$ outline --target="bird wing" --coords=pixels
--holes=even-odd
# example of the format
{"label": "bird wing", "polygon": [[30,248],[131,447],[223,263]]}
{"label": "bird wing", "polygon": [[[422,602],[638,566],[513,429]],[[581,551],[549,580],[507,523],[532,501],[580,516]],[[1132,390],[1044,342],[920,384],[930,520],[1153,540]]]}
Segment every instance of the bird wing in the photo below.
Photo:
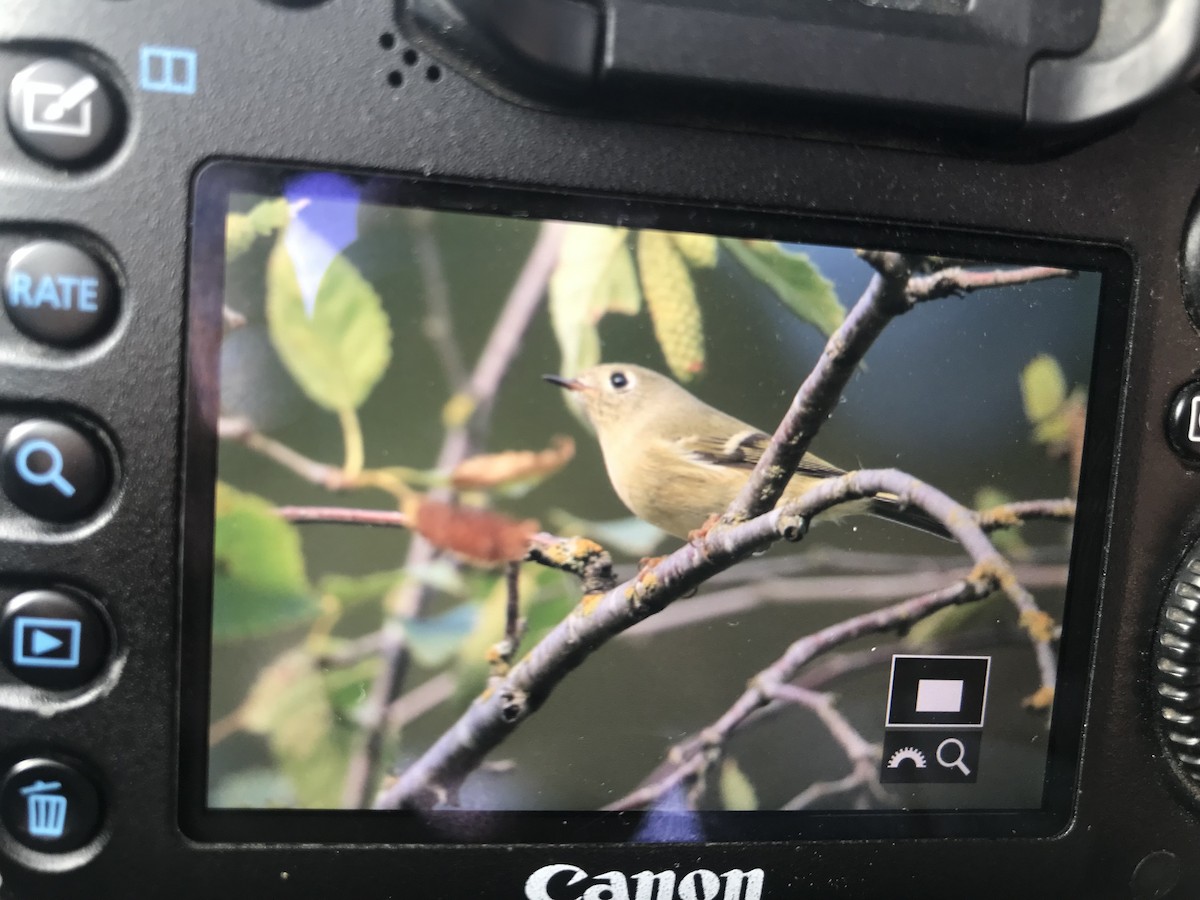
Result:
{"label": "bird wing", "polygon": [[[693,436],[678,439],[675,443],[697,462],[729,469],[753,469],[763,454],[770,438],[766,433],[747,427],[723,441],[717,438]],[[939,521],[919,508],[902,504],[894,494],[881,492],[872,497],[865,511],[874,516],[911,527],[939,537],[950,539],[951,535]],[[796,470],[796,474],[813,478],[827,478],[843,475],[844,471],[810,454],[806,454]]]}
{"label": "bird wing", "polygon": [[[753,428],[747,428],[735,433],[724,441],[715,437],[691,435],[676,440],[678,447],[698,462],[714,465],[752,470],[761,458],[770,440],[770,436]],[[844,474],[844,471],[810,454],[805,454],[795,473],[817,478],[835,477]]]}

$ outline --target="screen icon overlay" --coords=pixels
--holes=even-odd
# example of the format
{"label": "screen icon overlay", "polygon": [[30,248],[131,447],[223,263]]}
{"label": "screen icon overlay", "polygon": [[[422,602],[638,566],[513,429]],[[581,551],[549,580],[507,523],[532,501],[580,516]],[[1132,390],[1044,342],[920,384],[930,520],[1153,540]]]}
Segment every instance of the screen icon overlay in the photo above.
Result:
{"label": "screen icon overlay", "polygon": [[974,783],[977,776],[991,662],[988,656],[929,656],[895,655],[892,662],[880,780],[886,783]]}

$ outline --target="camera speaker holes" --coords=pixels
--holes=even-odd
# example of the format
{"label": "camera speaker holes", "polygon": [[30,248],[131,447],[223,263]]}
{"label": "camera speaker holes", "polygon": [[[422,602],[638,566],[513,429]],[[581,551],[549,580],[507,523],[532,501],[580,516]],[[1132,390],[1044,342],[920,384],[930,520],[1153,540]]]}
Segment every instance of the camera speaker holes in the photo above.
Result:
{"label": "camera speaker holes", "polygon": [[430,65],[426,70],[426,79],[431,82],[436,82],[440,80],[441,76],[441,70],[439,66],[435,65]]}
{"label": "camera speaker holes", "polygon": [[402,59],[405,65],[409,66],[413,66],[419,61],[419,55],[413,48],[406,48],[402,54]]}
{"label": "camera speaker holes", "polygon": [[380,35],[378,41],[380,47],[385,50],[390,50],[394,48],[396,43],[396,39],[394,34],[390,32],[385,32]]}
{"label": "camera speaker holes", "polygon": [[398,88],[402,86],[404,80],[403,75],[399,70],[391,70],[386,77],[387,83],[394,88]]}

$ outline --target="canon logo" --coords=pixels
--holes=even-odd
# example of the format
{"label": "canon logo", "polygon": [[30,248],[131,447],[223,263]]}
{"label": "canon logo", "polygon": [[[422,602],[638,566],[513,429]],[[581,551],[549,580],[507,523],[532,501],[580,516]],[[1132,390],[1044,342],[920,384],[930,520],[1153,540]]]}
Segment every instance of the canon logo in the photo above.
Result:
{"label": "canon logo", "polygon": [[525,883],[525,895],[528,900],[761,900],[764,874],[762,869],[743,870],[733,869],[719,875],[711,870],[701,869],[679,875],[671,870],[656,873],[645,871],[629,876],[617,871],[611,871],[592,876],[575,865],[553,864],[535,871]]}

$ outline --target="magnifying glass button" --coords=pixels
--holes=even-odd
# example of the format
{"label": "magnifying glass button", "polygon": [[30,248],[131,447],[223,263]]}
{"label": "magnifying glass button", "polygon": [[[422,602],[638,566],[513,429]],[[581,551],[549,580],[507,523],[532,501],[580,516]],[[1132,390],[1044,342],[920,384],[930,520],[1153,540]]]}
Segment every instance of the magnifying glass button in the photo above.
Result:
{"label": "magnifying glass button", "polygon": [[83,520],[96,510],[110,490],[112,475],[107,456],[98,441],[84,430],[60,421],[48,419],[28,419],[9,429],[0,454],[0,485],[10,501],[24,512],[43,520],[63,523]]}

